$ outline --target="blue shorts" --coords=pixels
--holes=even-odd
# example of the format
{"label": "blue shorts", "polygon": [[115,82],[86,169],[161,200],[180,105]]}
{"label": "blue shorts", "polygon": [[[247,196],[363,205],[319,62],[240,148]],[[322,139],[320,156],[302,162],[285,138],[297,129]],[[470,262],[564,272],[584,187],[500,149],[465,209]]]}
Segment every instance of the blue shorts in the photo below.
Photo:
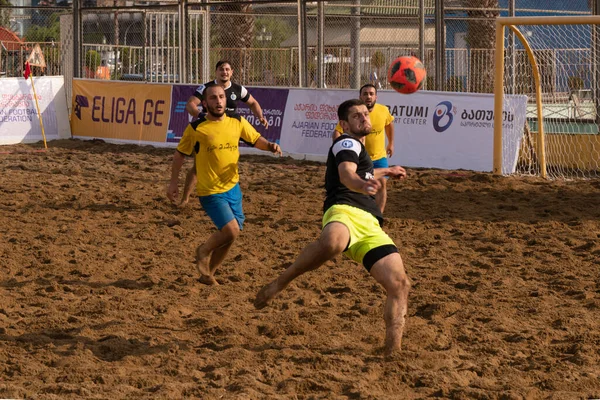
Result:
{"label": "blue shorts", "polygon": [[[375,169],[380,168],[388,168],[389,166],[387,157],[384,157],[373,161],[373,166]],[[389,179],[388,175],[384,177],[387,179]]]}
{"label": "blue shorts", "polygon": [[243,228],[243,223],[245,219],[242,206],[242,191],[238,182],[233,188],[226,192],[212,195],[199,197],[200,203],[207,214],[220,231],[224,226],[235,218],[237,220],[240,230]]}

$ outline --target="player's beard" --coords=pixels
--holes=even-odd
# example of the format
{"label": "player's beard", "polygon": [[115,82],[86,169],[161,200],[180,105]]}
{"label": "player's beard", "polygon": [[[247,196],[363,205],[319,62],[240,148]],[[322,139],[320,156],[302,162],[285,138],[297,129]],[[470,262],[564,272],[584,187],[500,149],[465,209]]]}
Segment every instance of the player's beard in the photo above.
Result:
{"label": "player's beard", "polygon": [[223,108],[221,112],[218,111],[213,107],[207,105],[207,109],[210,114],[214,117],[216,118],[220,118],[224,115],[225,111],[225,108]]}
{"label": "player's beard", "polygon": [[372,101],[374,102],[369,106],[366,102],[365,104],[367,108],[369,111],[370,113],[373,110],[374,106],[376,103],[376,101]]}
{"label": "player's beard", "polygon": [[359,129],[355,132],[352,132],[353,135],[359,138],[361,138],[367,136],[370,132],[371,134],[372,126],[370,125],[364,125],[363,127]]}

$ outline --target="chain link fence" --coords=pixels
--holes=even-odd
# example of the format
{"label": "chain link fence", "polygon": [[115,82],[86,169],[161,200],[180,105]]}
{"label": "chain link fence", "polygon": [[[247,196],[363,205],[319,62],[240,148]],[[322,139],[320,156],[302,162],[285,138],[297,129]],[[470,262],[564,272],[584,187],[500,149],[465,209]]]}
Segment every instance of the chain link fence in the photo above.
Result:
{"label": "chain link fence", "polygon": [[73,13],[70,7],[19,7],[0,5],[0,77],[8,77],[21,76],[23,72],[23,64],[32,51],[34,45],[39,44],[45,58],[46,68],[33,67],[33,73],[37,75],[61,75],[63,71],[63,57],[62,52],[63,48],[60,35],[60,21],[61,15]]}
{"label": "chain link fence", "polygon": [[[83,0],[67,7],[54,4],[32,7],[7,5],[7,0],[0,0],[0,77],[21,76],[24,61],[35,43],[40,44],[48,67],[33,73],[97,79],[179,83],[200,83],[214,78],[214,66],[219,59],[229,59],[234,70],[234,80],[245,85],[258,86],[352,88],[357,83],[372,82],[379,88],[388,88],[387,67],[397,56],[412,54],[421,58],[429,72],[424,88],[468,92],[491,92],[493,83],[494,21],[498,15],[590,15],[590,2],[573,2],[512,0],[507,8],[498,8],[498,0],[444,0],[443,19],[436,12],[435,0],[372,0],[321,3],[219,2],[189,2],[109,0]],[[438,36],[443,38],[443,43],[435,42]],[[441,35],[435,30],[442,26]]]}

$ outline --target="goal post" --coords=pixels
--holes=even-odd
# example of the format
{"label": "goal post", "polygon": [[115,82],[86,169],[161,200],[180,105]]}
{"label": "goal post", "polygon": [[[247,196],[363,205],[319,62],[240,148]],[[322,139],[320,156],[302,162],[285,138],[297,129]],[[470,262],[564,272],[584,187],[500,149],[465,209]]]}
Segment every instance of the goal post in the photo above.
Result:
{"label": "goal post", "polygon": [[[600,120],[598,113],[600,89],[600,16],[560,16],[556,17],[502,17],[496,19],[496,32],[494,102],[494,143],[493,174],[503,174],[502,165],[503,153],[507,148],[507,138],[503,136],[503,117],[508,103],[504,101],[506,94],[528,95],[526,118],[523,134],[513,146],[518,148],[518,161],[513,172],[555,179],[559,178],[600,177],[600,132],[597,125]],[[512,33],[518,40],[511,42],[508,38],[507,33]]]}

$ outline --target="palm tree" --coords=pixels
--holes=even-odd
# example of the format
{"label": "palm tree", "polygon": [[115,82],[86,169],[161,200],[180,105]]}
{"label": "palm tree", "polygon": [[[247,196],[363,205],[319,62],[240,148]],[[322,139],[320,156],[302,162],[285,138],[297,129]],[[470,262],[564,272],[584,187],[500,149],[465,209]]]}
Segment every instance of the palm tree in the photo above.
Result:
{"label": "palm tree", "polygon": [[469,90],[472,92],[485,93],[491,93],[493,90],[494,74],[494,58],[493,51],[495,47],[495,18],[499,16],[499,7],[498,0],[465,0],[464,6],[470,8],[467,13],[470,18],[467,31],[466,41],[470,48],[470,69],[471,73],[470,86]]}

